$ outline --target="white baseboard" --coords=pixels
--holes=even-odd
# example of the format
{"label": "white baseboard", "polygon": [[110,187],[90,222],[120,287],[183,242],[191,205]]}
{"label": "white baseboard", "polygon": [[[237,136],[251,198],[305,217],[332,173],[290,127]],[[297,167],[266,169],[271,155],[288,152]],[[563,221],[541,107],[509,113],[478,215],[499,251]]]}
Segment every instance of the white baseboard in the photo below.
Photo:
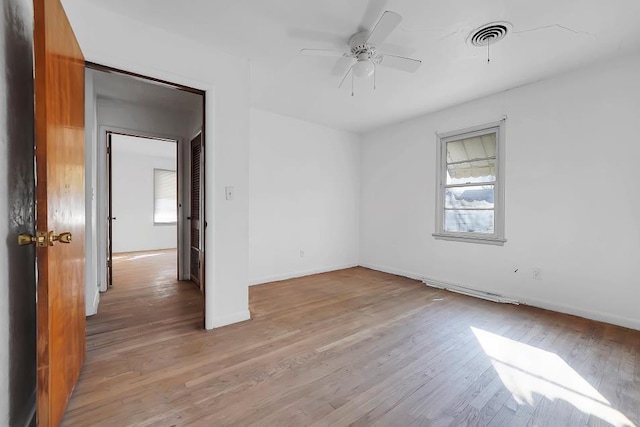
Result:
{"label": "white baseboard", "polygon": [[[508,298],[519,301],[520,303],[535,307],[572,315],[633,329],[640,330],[640,319],[631,319],[619,316],[613,314],[584,309],[576,307],[533,298],[521,297],[514,295],[509,295]],[[389,267],[366,263],[361,263],[360,265],[374,270],[422,281],[426,276]]]}
{"label": "white baseboard", "polygon": [[270,276],[260,278],[250,279],[250,286],[268,283],[278,281],[301,277],[317,274],[340,270],[344,269],[351,268],[358,266],[358,263],[352,263],[350,264],[346,264],[328,267],[324,267],[320,268],[301,271]]}
{"label": "white baseboard", "polygon": [[248,320],[251,318],[249,310],[244,310],[242,311],[223,316],[215,317],[209,321],[209,319],[207,319],[206,329],[209,330]]}
{"label": "white baseboard", "polygon": [[490,301],[498,303],[506,303],[518,305],[520,301],[506,297],[503,295],[492,292],[470,288],[460,285],[424,277],[421,281],[427,286],[428,286],[446,290],[457,293]]}
{"label": "white baseboard", "polygon": [[401,276],[420,281],[425,277],[417,273],[410,272],[390,267],[367,263],[361,263],[360,266],[374,270],[383,272],[395,275]]}
{"label": "white baseboard", "polygon": [[631,319],[608,313],[584,309],[572,306],[560,304],[533,298],[522,298],[521,303],[528,305],[553,311],[572,315],[598,321],[633,329],[640,330],[640,319]]}

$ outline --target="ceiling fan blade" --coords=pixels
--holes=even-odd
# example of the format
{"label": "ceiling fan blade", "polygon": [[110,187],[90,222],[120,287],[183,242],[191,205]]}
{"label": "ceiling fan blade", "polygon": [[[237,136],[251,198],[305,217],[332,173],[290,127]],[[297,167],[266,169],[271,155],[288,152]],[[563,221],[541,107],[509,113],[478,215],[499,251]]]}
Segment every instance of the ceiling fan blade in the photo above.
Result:
{"label": "ceiling fan blade", "polygon": [[388,54],[384,53],[381,61],[380,65],[408,72],[413,72],[417,71],[420,66],[422,61],[416,59],[404,57],[396,55]]}
{"label": "ceiling fan blade", "polygon": [[373,28],[383,12],[386,10],[387,6],[389,0],[367,0],[367,5],[364,12],[363,17],[358,28],[358,32],[363,31],[369,31]]}
{"label": "ceiling fan blade", "polygon": [[299,54],[310,56],[319,56],[338,57],[342,57],[347,55],[346,53],[337,51],[318,49],[301,49]]}
{"label": "ceiling fan blade", "polygon": [[397,13],[390,11],[385,11],[374,27],[366,42],[371,45],[376,46],[381,44],[399,24],[402,20],[402,17]]}
{"label": "ceiling fan blade", "polygon": [[352,71],[353,67],[353,64],[347,71],[343,77],[338,87],[340,89],[347,77]]}

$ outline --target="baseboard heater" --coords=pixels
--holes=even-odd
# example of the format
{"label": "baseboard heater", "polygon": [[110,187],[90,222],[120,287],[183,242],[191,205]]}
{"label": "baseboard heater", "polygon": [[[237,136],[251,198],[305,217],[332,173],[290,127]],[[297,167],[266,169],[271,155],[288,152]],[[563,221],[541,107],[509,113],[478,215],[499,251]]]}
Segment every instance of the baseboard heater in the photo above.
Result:
{"label": "baseboard heater", "polygon": [[501,303],[519,305],[519,301],[508,298],[498,294],[477,290],[432,279],[427,278],[423,278],[422,281],[425,285],[430,287],[449,291],[494,302]]}

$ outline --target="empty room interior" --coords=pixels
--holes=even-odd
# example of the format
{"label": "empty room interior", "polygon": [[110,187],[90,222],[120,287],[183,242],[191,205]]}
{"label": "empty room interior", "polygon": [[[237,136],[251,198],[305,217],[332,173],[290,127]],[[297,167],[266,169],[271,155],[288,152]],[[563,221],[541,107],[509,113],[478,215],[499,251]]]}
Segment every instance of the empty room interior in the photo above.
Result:
{"label": "empty room interior", "polygon": [[[40,19],[60,4],[83,56],[84,124],[81,134],[84,210],[73,220],[85,230],[78,241],[49,233],[50,254],[80,245],[84,253],[78,298],[86,324],[78,321],[81,360],[64,395],[40,390],[41,383],[55,391],[58,350],[41,351],[41,295],[22,303],[34,326],[22,346],[34,374],[19,380],[10,372],[18,354],[2,349],[0,425],[135,426],[347,426],[640,426],[640,200],[638,166],[640,155],[640,4],[637,0],[442,1],[428,0],[231,0],[184,2],[173,0],[8,0],[11,5],[35,5],[35,33]],[[0,338],[14,344],[14,326],[3,326]],[[38,106],[38,42],[35,38],[35,101]],[[36,286],[62,276],[37,272]],[[46,249],[34,246],[39,270]],[[36,107],[36,155],[40,127]],[[43,354],[51,354],[51,365],[42,365]],[[11,258],[0,263],[11,271]]]}

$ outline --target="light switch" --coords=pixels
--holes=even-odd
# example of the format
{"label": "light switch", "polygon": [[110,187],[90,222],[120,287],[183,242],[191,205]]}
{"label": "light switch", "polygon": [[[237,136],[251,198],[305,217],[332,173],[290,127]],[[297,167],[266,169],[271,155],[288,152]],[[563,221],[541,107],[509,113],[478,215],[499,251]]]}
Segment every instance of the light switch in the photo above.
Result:
{"label": "light switch", "polygon": [[225,187],[225,196],[226,200],[233,200],[234,198],[234,187],[232,186],[229,186]]}

